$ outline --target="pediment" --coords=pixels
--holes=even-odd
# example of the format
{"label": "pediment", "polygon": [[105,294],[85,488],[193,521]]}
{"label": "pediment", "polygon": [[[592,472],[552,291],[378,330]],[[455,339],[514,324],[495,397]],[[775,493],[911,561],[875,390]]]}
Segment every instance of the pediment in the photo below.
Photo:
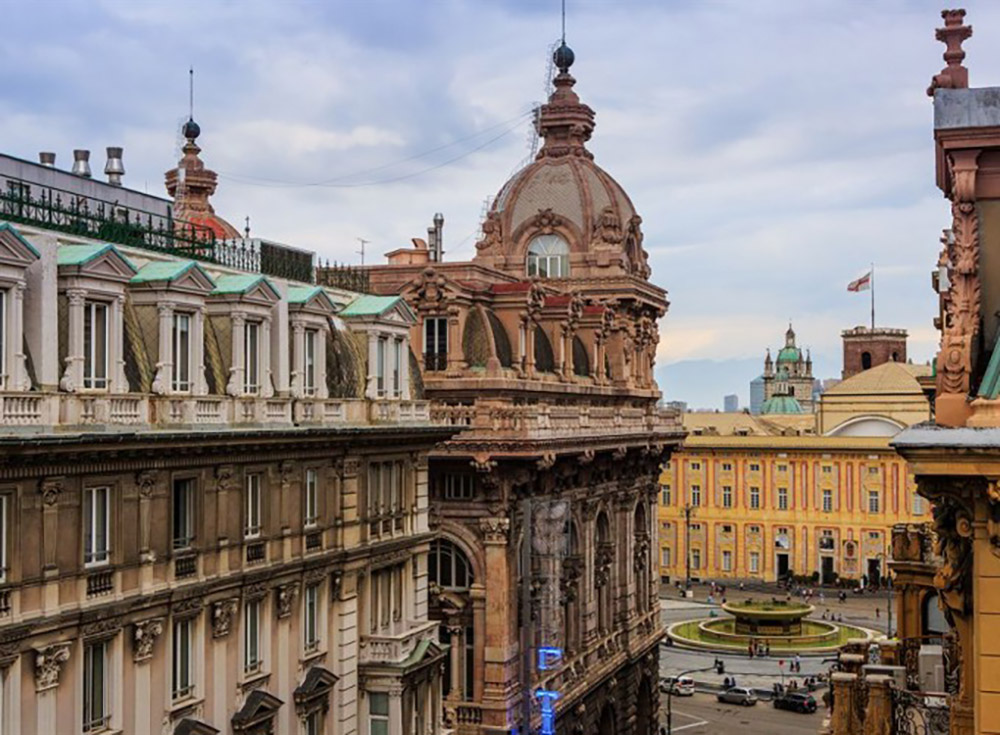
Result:
{"label": "pediment", "polygon": [[204,296],[212,292],[215,287],[215,282],[199,263],[192,261],[185,262],[152,262],[143,266],[131,280],[132,286],[151,286],[156,289],[183,291]]}
{"label": "pediment", "polygon": [[184,718],[179,721],[174,728],[173,735],[217,735],[221,730],[199,720],[188,718]]}
{"label": "pediment", "polygon": [[296,704],[303,704],[311,700],[327,695],[332,689],[338,680],[337,676],[323,667],[317,665],[310,668],[302,682],[294,691],[293,695]]}
{"label": "pediment", "polygon": [[262,278],[256,284],[246,291],[243,295],[243,300],[269,305],[273,305],[280,300],[280,295],[276,288],[266,278]]}
{"label": "pediment", "polygon": [[243,732],[257,724],[265,721],[275,716],[284,702],[271,693],[261,689],[255,689],[249,693],[241,709],[232,716],[232,724],[235,732]]}
{"label": "pediment", "polygon": [[247,302],[271,307],[281,299],[281,294],[267,278],[258,274],[223,274],[216,279],[214,290],[210,293],[211,297]]}
{"label": "pediment", "polygon": [[81,245],[60,245],[58,258],[60,275],[74,275],[94,278],[100,280],[110,280],[122,282],[129,281],[138,272],[131,262],[112,245],[97,247]]}
{"label": "pediment", "polygon": [[16,229],[6,222],[0,226],[0,263],[21,268],[26,267],[39,258],[40,254]]}
{"label": "pediment", "polygon": [[[289,290],[288,298],[290,311],[305,311],[325,315],[331,315],[336,313],[337,307],[324,289],[320,287],[309,288],[293,286]],[[301,289],[300,293],[296,292]]]}
{"label": "pediment", "polygon": [[393,307],[382,314],[380,318],[385,321],[411,326],[417,322],[416,316],[405,300],[400,298]]}

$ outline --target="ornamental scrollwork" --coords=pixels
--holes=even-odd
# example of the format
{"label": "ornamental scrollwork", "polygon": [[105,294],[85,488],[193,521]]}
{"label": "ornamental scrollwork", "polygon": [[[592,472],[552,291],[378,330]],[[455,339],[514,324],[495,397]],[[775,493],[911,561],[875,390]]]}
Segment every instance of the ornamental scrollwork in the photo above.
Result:
{"label": "ornamental scrollwork", "polygon": [[157,474],[155,471],[146,470],[136,473],[135,482],[140,497],[145,498],[149,498],[152,494],[156,484]]}
{"label": "ornamental scrollwork", "polygon": [[230,598],[215,602],[212,607],[212,633],[214,638],[219,638],[226,637],[230,632],[237,615],[239,602],[238,598]]}
{"label": "ornamental scrollwork", "polygon": [[279,585],[276,591],[276,609],[278,618],[285,618],[291,615],[294,602],[298,595],[299,591],[299,582],[292,582],[283,585]]}
{"label": "ornamental scrollwork", "polygon": [[164,618],[153,618],[135,623],[133,627],[133,659],[137,664],[152,659],[155,640],[164,632]]}
{"label": "ornamental scrollwork", "polygon": [[486,543],[493,543],[504,544],[508,542],[510,527],[510,519],[502,517],[486,517],[480,519],[479,523],[481,532]]}
{"label": "ornamental scrollwork", "polygon": [[482,236],[476,243],[476,247],[477,251],[487,254],[500,246],[502,242],[502,228],[500,215],[496,210],[491,210],[487,215],[481,226]]}
{"label": "ornamental scrollwork", "polygon": [[60,642],[35,650],[35,670],[36,692],[43,692],[57,687],[62,669],[70,657],[71,642]]}
{"label": "ornamental scrollwork", "polygon": [[64,490],[64,485],[63,478],[56,478],[45,478],[40,481],[39,485],[39,489],[44,505],[50,507],[54,506],[58,501],[59,497]]}
{"label": "ornamental scrollwork", "polygon": [[941,563],[935,576],[935,585],[938,589],[943,611],[950,625],[954,626],[954,616],[965,618],[972,612],[972,568],[973,514],[969,500],[980,487],[976,481],[942,479],[935,481],[926,479],[920,483],[920,493],[933,501],[933,521],[937,544],[936,552],[941,558]]}

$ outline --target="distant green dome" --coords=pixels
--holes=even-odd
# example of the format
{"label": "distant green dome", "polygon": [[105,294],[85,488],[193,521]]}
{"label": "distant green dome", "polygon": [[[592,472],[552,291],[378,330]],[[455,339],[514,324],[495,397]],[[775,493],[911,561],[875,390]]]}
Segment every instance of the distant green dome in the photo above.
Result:
{"label": "distant green dome", "polygon": [[786,395],[774,395],[763,403],[761,409],[761,414],[801,414],[805,413],[801,405],[795,397]]}
{"label": "distant green dome", "polygon": [[777,358],[777,363],[798,363],[801,359],[801,352],[797,347],[791,346],[786,346],[779,351]]}

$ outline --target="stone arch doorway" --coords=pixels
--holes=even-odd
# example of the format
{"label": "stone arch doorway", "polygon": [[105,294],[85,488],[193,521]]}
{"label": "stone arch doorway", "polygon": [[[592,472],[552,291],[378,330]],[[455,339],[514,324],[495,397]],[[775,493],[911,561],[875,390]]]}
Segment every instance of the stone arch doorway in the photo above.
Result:
{"label": "stone arch doorway", "polygon": [[602,710],[598,725],[596,735],[617,735],[615,712],[611,703],[606,703]]}

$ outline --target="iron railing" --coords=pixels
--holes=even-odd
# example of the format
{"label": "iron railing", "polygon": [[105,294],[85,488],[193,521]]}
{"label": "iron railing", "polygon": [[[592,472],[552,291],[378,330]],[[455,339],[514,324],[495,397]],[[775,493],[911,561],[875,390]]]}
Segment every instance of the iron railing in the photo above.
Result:
{"label": "iron railing", "polygon": [[943,697],[929,697],[921,693],[891,688],[892,704],[892,735],[947,735],[950,727],[950,709]]}
{"label": "iron railing", "polygon": [[25,224],[109,242],[232,267],[239,269],[307,283],[313,282],[314,271],[311,253],[264,241],[244,239],[219,240],[210,228],[174,218],[170,207],[163,213],[150,212],[55,187],[41,185],[5,175],[0,175],[0,219],[17,224]]}
{"label": "iron railing", "polygon": [[331,265],[328,260],[325,266],[321,266],[316,269],[316,282],[321,285],[342,289],[359,293],[371,293],[369,271],[355,266],[334,263]]}

